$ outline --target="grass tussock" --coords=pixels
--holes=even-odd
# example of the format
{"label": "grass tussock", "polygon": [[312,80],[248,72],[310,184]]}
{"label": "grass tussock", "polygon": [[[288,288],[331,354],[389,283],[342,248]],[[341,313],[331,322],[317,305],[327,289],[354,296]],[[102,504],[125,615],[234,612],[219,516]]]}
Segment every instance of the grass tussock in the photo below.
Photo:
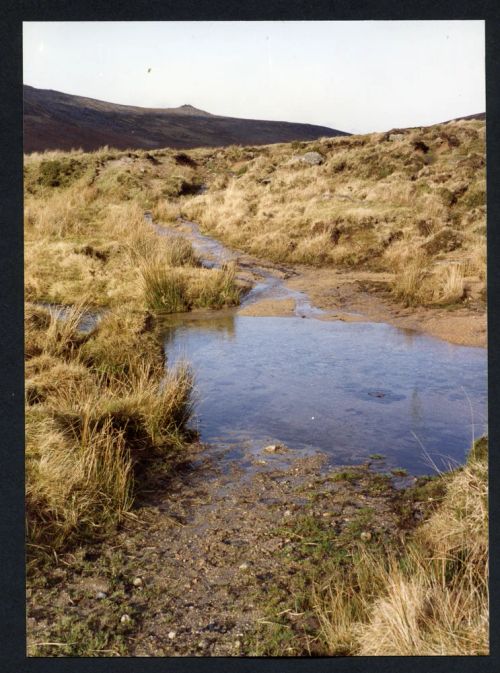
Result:
{"label": "grass tussock", "polygon": [[233,306],[239,304],[241,294],[241,290],[236,281],[236,267],[234,263],[229,263],[224,265],[219,269],[203,270],[203,273],[191,273],[191,286],[195,291],[191,290],[191,299],[192,305],[201,308],[221,308],[224,306]]}
{"label": "grass tussock", "polygon": [[425,273],[423,265],[423,255],[418,255],[410,260],[405,260],[398,266],[393,283],[392,291],[396,299],[408,306],[415,305],[421,303],[423,298],[423,284],[425,277]]}
{"label": "grass tussock", "polygon": [[[303,566],[301,581],[295,579],[277,604],[280,616],[292,611],[308,618],[312,625],[291,629],[278,626],[281,616],[269,617],[275,624],[259,645],[259,654],[297,654],[383,656],[485,655],[489,652],[488,559],[488,504],[487,440],[483,438],[475,443],[464,466],[454,472],[436,477],[423,486],[411,487],[400,499],[400,515],[408,514],[406,503],[424,501],[431,512],[424,521],[401,537],[383,535],[375,532],[374,520],[360,512],[338,536],[320,522],[298,523],[291,532],[308,550],[323,562]],[[371,529],[373,534],[359,533]]]}
{"label": "grass tussock", "polygon": [[154,263],[145,263],[141,269],[141,273],[144,285],[144,293],[146,301],[148,307],[157,312],[174,313],[182,312],[188,310],[188,304],[186,296],[187,285],[185,277],[180,270],[167,267],[161,263],[156,262]]}
{"label": "grass tussock", "polygon": [[221,308],[225,306],[238,305],[240,298],[240,289],[236,282],[236,270],[233,264],[226,265],[220,269],[179,269],[166,267],[161,263],[143,265],[141,272],[144,285],[144,293],[148,307],[159,313],[175,313],[182,312],[195,308]]}
{"label": "grass tussock", "polygon": [[465,290],[464,281],[464,273],[462,265],[458,264],[453,264],[446,267],[438,276],[438,286],[435,292],[435,301],[447,304],[452,304],[460,302],[463,299]]}

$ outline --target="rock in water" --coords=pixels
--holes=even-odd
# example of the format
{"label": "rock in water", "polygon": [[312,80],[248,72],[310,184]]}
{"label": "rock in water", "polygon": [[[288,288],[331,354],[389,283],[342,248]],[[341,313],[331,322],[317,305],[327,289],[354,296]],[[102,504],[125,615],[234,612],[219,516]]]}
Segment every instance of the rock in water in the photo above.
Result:
{"label": "rock in water", "polygon": [[266,446],[263,450],[264,452],[269,453],[283,453],[287,451],[287,449],[284,445],[280,444],[273,444]]}

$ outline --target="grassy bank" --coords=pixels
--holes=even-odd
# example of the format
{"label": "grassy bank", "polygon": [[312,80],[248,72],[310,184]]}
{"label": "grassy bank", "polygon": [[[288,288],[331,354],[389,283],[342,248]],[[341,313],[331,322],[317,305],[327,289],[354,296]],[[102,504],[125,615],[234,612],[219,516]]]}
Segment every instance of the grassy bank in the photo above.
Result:
{"label": "grassy bank", "polygon": [[[488,653],[488,523],[487,500],[487,441],[483,439],[476,442],[464,467],[430,480],[420,480],[416,486],[394,494],[393,509],[398,515],[398,526],[392,529],[373,509],[360,507],[338,530],[332,530],[329,518],[312,514],[300,516],[285,526],[290,543],[282,562],[290,569],[290,581],[261,599],[267,602],[267,617],[249,646],[252,654],[289,656],[298,655],[483,655]],[[355,469],[336,475],[338,480],[360,481],[363,473]],[[319,496],[326,500],[326,509],[335,505],[331,494],[325,493]],[[381,496],[389,486],[378,476]],[[373,493],[374,484],[371,480],[367,488]]]}
{"label": "grassy bank", "polygon": [[165,373],[162,349],[151,329],[150,317],[118,310],[107,313],[93,331],[84,333],[79,329],[83,307],[74,308],[62,320],[45,308],[29,307],[26,311],[26,448],[28,553],[32,559],[66,550],[74,544],[100,538],[113,529],[131,507],[136,490],[140,488],[152,466],[173,464],[186,438],[186,424],[190,416],[192,380],[188,367],[180,366]]}
{"label": "grassy bank", "polygon": [[[104,537],[124,517],[152,465],[174,463],[183,444],[190,412],[192,379],[187,366],[165,373],[162,347],[154,329],[153,314],[166,314],[200,307],[217,308],[240,301],[233,267],[211,270],[202,268],[189,242],[180,236],[159,236],[144,218],[144,210],[154,208],[160,198],[177,198],[192,178],[192,169],[176,163],[173,152],[161,163],[147,154],[101,151],[92,153],[47,153],[25,157],[25,267],[27,519],[30,558],[48,557],[78,543]],[[105,308],[102,319],[90,333],[79,329],[89,311]],[[50,302],[70,307],[63,316],[45,307]]]}
{"label": "grassy bank", "polygon": [[[204,229],[234,247],[280,262],[388,272],[393,276],[389,286],[395,299],[407,305],[444,305],[485,299],[486,230],[485,217],[485,124],[480,121],[461,121],[436,126],[357,136],[325,139],[312,143],[296,143],[258,148],[226,148],[205,158],[203,162],[208,191],[183,202],[181,208],[185,215],[201,223]],[[308,164],[307,158],[310,151],[316,152],[317,165]]]}

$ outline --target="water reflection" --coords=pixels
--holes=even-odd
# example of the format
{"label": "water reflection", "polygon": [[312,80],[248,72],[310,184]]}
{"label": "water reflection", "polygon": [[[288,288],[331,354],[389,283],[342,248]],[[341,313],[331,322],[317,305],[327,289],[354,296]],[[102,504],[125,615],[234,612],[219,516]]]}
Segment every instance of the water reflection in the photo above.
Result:
{"label": "water reflection", "polygon": [[419,391],[415,387],[412,393],[411,398],[410,410],[412,419],[415,426],[418,426],[421,422],[423,417],[422,414],[422,403],[419,396]]}
{"label": "water reflection", "polygon": [[234,337],[236,332],[236,327],[235,314],[234,310],[228,309],[227,311],[221,310],[215,316],[213,312],[192,312],[188,314],[175,314],[169,315],[159,320],[159,328],[163,335],[165,348],[166,352],[173,343],[178,343],[187,330],[198,330],[205,334],[214,332],[221,338],[226,339],[230,339]]}

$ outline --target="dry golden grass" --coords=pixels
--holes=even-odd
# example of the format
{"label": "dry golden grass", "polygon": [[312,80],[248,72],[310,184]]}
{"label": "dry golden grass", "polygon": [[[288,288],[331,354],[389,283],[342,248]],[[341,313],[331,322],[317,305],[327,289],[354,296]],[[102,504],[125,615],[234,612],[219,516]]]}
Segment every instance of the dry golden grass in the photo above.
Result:
{"label": "dry golden grass", "polygon": [[93,538],[106,532],[117,522],[130,507],[133,483],[130,457],[122,433],[114,431],[110,420],[105,421],[100,428],[84,426],[78,439],[69,438],[65,432],[60,431],[47,416],[29,423],[27,437],[27,507],[28,553],[30,558],[39,557],[40,550],[49,553],[61,551],[77,539]]}
{"label": "dry golden grass", "polygon": [[[312,143],[282,144],[253,148],[198,149],[187,152],[190,163],[178,164],[173,150],[124,152],[112,151],[33,154],[26,158],[26,290],[28,298],[67,303],[74,299],[109,305],[141,305],[141,281],[136,258],[157,252],[158,239],[144,224],[143,210],[151,210],[156,221],[168,223],[182,215],[198,221],[206,231],[239,249],[280,262],[326,265],[394,272],[394,296],[409,304],[461,302],[460,283],[455,270],[448,275],[436,273],[435,262],[461,263],[465,287],[472,281],[477,295],[485,297],[485,231],[484,122],[468,121],[404,131],[395,139],[383,134],[324,139]],[[313,167],[293,159],[310,150],[321,152],[323,164]],[[196,262],[187,255],[175,260],[165,245],[165,266],[192,266]],[[207,193],[197,194],[197,185],[206,183]],[[50,187],[55,176],[63,186]],[[422,260],[419,272],[411,258]],[[82,252],[89,245],[93,252]],[[51,271],[57,266],[58,278]]]}
{"label": "dry golden grass", "polygon": [[136,470],[157,462],[166,462],[184,442],[185,428],[191,413],[192,376],[185,364],[165,373],[162,349],[153,334],[145,329],[145,316],[125,310],[108,313],[89,334],[79,331],[83,307],[72,309],[63,320],[47,309],[29,307],[26,313],[26,404],[27,520],[30,558],[40,558],[40,552],[58,552],[79,541],[93,539],[106,533],[121,519],[132,503]]}
{"label": "dry golden grass", "polygon": [[445,268],[441,267],[441,271],[438,275],[438,287],[436,290],[435,301],[450,304],[456,303],[462,300],[464,295],[464,274],[462,265],[458,264],[451,264]]}
{"label": "dry golden grass", "polygon": [[[401,550],[359,550],[354,563],[347,569],[339,570],[325,582],[316,585],[313,590],[312,602],[320,624],[320,635],[328,654],[384,655],[485,655],[489,650],[487,461],[484,450],[485,440],[479,440],[466,465],[448,478],[446,494],[438,509],[418,528]],[[473,455],[479,446],[483,455]]]}
{"label": "dry golden grass", "polygon": [[[205,171],[208,192],[182,200],[179,206],[183,215],[200,223],[204,230],[232,246],[277,262],[300,263],[396,272],[394,278],[394,295],[412,304],[462,300],[456,271],[447,278],[434,275],[434,263],[460,260],[468,277],[485,284],[485,234],[484,121],[467,121],[403,131],[400,138],[391,141],[388,133],[328,139],[302,144],[294,149],[289,145],[274,145],[256,149],[220,150],[215,160],[210,154],[210,170]],[[310,150],[319,151],[325,159],[321,165],[309,166],[293,159]],[[424,277],[429,280],[423,292],[413,292]],[[404,278],[397,272],[405,257]],[[412,258],[419,259],[423,266],[418,270]]]}
{"label": "dry golden grass", "polygon": [[[158,157],[152,165],[147,152],[118,152],[105,150],[92,153],[50,153],[29,155],[25,161],[25,291],[27,300],[71,304],[85,301],[91,305],[114,306],[126,305],[141,310],[145,305],[143,274],[140,270],[149,265],[165,276],[174,277],[172,269],[183,266],[197,268],[199,264],[189,242],[180,236],[159,236],[144,218],[144,210],[151,210],[155,219],[170,220],[180,213],[179,199],[184,192],[190,194],[197,185],[194,167],[176,165],[173,152],[157,152]],[[192,284],[188,289],[191,305],[196,305],[196,288],[200,288],[199,276],[204,274],[216,306],[224,300],[214,296],[214,275],[210,270],[198,269],[191,274],[175,274],[177,278]],[[208,306],[206,291],[199,303]],[[236,285],[231,297],[231,304],[237,299]]]}
{"label": "dry golden grass", "polygon": [[[26,158],[25,256],[26,288],[26,362],[27,512],[29,552],[57,552],[76,542],[92,539],[109,531],[130,507],[138,468],[142,476],[146,465],[173,460],[176,449],[183,446],[185,427],[191,412],[192,375],[186,365],[165,374],[163,350],[143,314],[147,306],[165,311],[184,310],[197,305],[211,306],[238,300],[234,272],[201,269],[189,242],[181,237],[159,236],[144,217],[145,209],[174,214],[169,195],[192,184],[193,168],[178,167],[169,154],[161,165],[151,164],[145,153],[136,153],[135,158],[105,149],[95,153],[46,153]],[[155,272],[159,278],[173,277],[175,292],[185,292],[187,302],[180,307],[152,298],[151,283],[145,282]],[[109,309],[91,334],[79,330],[84,311],[101,306]],[[61,318],[56,311],[36,305],[39,301],[73,306]]]}
{"label": "dry golden grass", "polygon": [[421,303],[423,296],[423,282],[425,277],[425,273],[423,263],[424,255],[419,255],[409,260],[404,260],[399,266],[395,274],[395,279],[393,285],[393,292],[395,297],[407,306]]}
{"label": "dry golden grass", "polygon": [[188,307],[187,296],[187,286],[186,277],[180,269],[174,269],[166,267],[163,263],[145,261],[141,268],[141,273],[144,286],[144,292],[147,306],[157,312],[175,313],[186,311]]}

